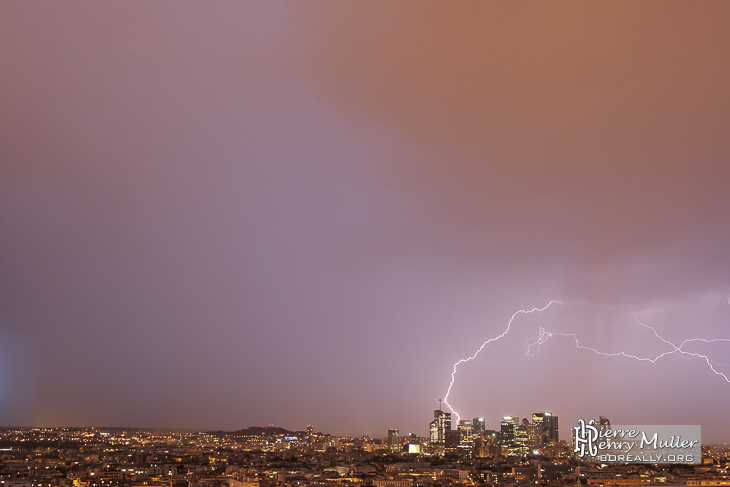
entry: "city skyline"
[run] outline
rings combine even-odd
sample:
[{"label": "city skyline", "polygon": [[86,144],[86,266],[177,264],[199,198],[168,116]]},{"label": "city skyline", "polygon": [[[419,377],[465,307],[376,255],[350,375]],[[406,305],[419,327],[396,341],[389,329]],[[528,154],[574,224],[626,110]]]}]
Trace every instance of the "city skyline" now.
[{"label": "city skyline", "polygon": [[730,322],[730,123],[729,4],[721,2],[606,3],[364,3],[254,1],[205,5],[185,0],[173,5],[114,1],[95,4],[0,3],[0,409],[0,426],[104,425],[229,431],[252,425],[307,426],[351,437],[394,429],[424,435],[441,399],[457,421],[547,410],[559,415],[563,439],[574,421],[605,416],[617,424],[700,424],[707,443],[728,442]]},{"label": "city skyline", "polygon": [[[542,442],[546,445],[551,442],[557,443],[561,440],[571,446],[570,433],[578,423],[568,425],[566,434],[560,439],[557,415],[549,411],[542,410],[526,415],[507,416],[498,418],[475,417],[469,420],[462,420],[452,425],[451,413],[439,409],[433,411],[434,419],[430,424],[430,430],[426,434],[410,431],[404,435],[403,439],[416,436],[432,445],[445,445],[446,439],[444,431],[459,432],[466,423],[470,432],[476,437],[486,432],[504,432],[505,424],[512,424],[516,427],[520,425],[531,424],[540,426],[538,436],[542,436]],[[362,435],[344,435],[316,429],[314,425],[308,424],[303,428],[285,428],[279,425],[269,424],[267,425],[251,425],[228,431],[190,428],[157,428],[153,426],[113,425],[80,425],[46,426],[0,425],[0,430],[54,430],[71,429],[149,431],[160,431],[202,433],[234,433],[242,431],[275,430],[280,434],[285,431],[304,434],[299,439],[320,435],[352,438],[357,436],[386,439],[390,449],[394,449],[394,445],[399,444],[400,428],[389,428],[383,436],[375,432],[367,432]],[[611,426],[610,419],[600,414],[597,419],[591,418],[583,421],[593,421],[597,424]],[[710,443],[708,445],[720,445],[728,442]]]},{"label": "city skyline", "polygon": [[672,461],[645,462],[643,454],[626,462],[591,458],[572,452],[563,445],[552,444],[538,452],[525,450],[520,454],[512,447],[496,445],[494,433],[470,436],[466,427],[460,429],[461,444],[449,446],[446,455],[435,454],[432,448],[411,435],[400,439],[397,430],[389,430],[389,437],[380,439],[335,437],[309,433],[297,437],[286,431],[253,429],[232,433],[192,433],[88,428],[84,429],[48,428],[21,430],[0,429],[0,444],[2,452],[2,484],[6,487],[131,487],[138,485],[157,487],[259,487],[290,486],[335,487],[354,484],[388,487],[459,485],[507,486],[580,484],[587,485],[699,485],[721,486],[727,484],[729,450],[727,446],[708,447],[687,452],[691,457],[671,455],[680,465]]}]

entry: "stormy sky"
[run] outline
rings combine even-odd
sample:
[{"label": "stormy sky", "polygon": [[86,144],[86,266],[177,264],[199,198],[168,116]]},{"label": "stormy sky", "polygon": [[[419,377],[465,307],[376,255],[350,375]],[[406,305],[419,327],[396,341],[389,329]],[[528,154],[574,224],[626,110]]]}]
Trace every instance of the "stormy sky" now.
[{"label": "stormy sky", "polygon": [[651,359],[674,348],[641,323],[676,345],[689,338],[730,338],[730,5],[720,2],[507,3],[475,2],[146,2],[60,3],[8,1],[0,9],[0,426],[132,426],[227,429],[266,424],[346,435],[385,436],[388,428],[423,434],[448,387],[452,363],[473,354],[483,342],[503,332],[513,312],[561,301],[542,313],[517,316],[509,333],[459,368],[448,401],[462,417],[484,416],[493,429],[501,417],[550,410],[559,416],[563,439],[577,419],[607,415],[614,424],[702,424],[704,443],[729,441],[730,383],[708,367],[730,376],[730,342],[693,342],[653,363],[576,348],[574,338],[555,334],[538,349],[529,346],[541,331],[575,334],[581,346]]}]

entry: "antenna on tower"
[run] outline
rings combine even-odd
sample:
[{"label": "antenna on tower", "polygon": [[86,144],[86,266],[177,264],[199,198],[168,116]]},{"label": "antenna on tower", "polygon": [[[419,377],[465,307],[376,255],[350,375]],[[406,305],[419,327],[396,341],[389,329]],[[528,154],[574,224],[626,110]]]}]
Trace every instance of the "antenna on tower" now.
[{"label": "antenna on tower", "polygon": [[439,411],[442,411],[442,405],[443,399],[441,398],[438,399],[439,403]]}]

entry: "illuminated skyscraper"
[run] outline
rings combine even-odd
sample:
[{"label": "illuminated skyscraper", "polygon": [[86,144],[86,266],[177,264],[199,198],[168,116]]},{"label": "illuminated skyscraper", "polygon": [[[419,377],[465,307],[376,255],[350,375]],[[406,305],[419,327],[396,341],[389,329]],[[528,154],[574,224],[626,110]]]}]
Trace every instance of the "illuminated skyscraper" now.
[{"label": "illuminated skyscraper", "polygon": [[482,432],[485,431],[485,419],[480,417],[476,418],[473,418],[472,423],[472,433],[474,437],[478,437],[481,436]]},{"label": "illuminated skyscraper", "polygon": [[516,430],[519,425],[519,418],[514,416],[507,416],[503,417],[500,423],[500,441],[502,445],[510,445],[514,443]]},{"label": "illuminated skyscraper", "polygon": [[547,411],[542,411],[538,413],[533,413],[533,424],[538,424],[542,426],[542,444],[546,445],[551,442],[556,442],[559,440],[558,423],[558,417]]},{"label": "illuminated skyscraper", "polygon": [[542,423],[530,423],[527,418],[523,418],[521,424],[515,429],[515,443],[524,448],[526,452],[540,446],[542,443]]},{"label": "illuminated skyscraper", "polygon": [[541,445],[548,443],[545,441],[544,424],[543,426],[544,417],[544,413],[533,413],[532,419],[535,426],[537,430],[539,436],[538,441],[538,446],[543,446]]},{"label": "illuminated skyscraper", "polygon": [[397,429],[388,429],[388,446],[391,453],[399,453],[400,449],[399,430]]},{"label": "illuminated skyscraper", "polygon": [[440,410],[434,410],[434,419],[430,424],[430,442],[437,454],[443,454],[446,444],[446,438],[447,434],[446,432],[451,430],[451,413],[444,412]]},{"label": "illuminated skyscraper", "polygon": [[459,434],[459,443],[458,448],[462,451],[467,452],[471,452],[473,445],[472,425],[472,421],[466,420],[460,420],[457,427]]}]

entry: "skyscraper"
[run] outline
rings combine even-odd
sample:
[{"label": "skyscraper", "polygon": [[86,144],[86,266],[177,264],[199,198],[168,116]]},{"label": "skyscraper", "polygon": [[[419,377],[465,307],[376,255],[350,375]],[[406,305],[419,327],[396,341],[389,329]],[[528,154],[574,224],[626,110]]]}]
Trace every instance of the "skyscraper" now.
[{"label": "skyscraper", "polygon": [[473,418],[472,423],[472,433],[474,437],[479,437],[485,429],[485,419],[481,417],[476,417],[478,418]]},{"label": "skyscraper", "polygon": [[459,443],[458,447],[461,451],[466,452],[471,452],[473,445],[472,421],[466,420],[460,420],[457,428],[459,432]]},{"label": "skyscraper", "polygon": [[525,451],[531,450],[542,445],[542,425],[539,423],[530,423],[527,418],[523,418],[521,424],[515,429],[515,444],[525,448]]},{"label": "skyscraper", "polygon": [[447,432],[451,430],[451,413],[444,412],[440,410],[434,410],[434,419],[430,424],[430,443],[434,448],[435,452],[442,455],[445,449]]},{"label": "skyscraper", "polygon": [[510,445],[514,443],[515,439],[516,428],[519,426],[519,417],[511,416],[503,417],[500,423],[500,443],[503,445]]},{"label": "skyscraper", "polygon": [[399,453],[400,449],[399,430],[397,429],[388,429],[388,446],[391,453]]},{"label": "skyscraper", "polygon": [[558,417],[547,411],[542,411],[538,413],[533,413],[533,423],[542,425],[542,444],[546,445],[551,442],[556,442],[559,440],[558,423]]}]

